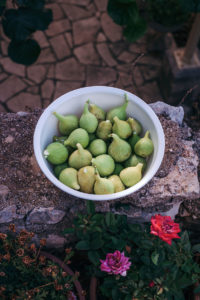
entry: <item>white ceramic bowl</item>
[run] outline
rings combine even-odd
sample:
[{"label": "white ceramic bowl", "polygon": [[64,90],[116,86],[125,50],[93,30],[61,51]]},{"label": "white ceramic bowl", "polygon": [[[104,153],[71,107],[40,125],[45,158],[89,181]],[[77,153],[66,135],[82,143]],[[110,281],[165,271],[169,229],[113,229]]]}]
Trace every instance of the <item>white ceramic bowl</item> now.
[{"label": "white ceramic bowl", "polygon": [[[135,192],[142,188],[146,183],[150,181],[157,171],[162,161],[164,154],[165,142],[163,130],[159,120],[153,110],[142,100],[133,94],[117,88],[102,86],[93,86],[74,90],[65,94],[54,101],[46,108],[39,119],[34,132],[34,151],[36,159],[42,171],[50,181],[60,189],[79,198],[98,201],[109,200],[120,198]],[[69,114],[75,114],[80,117],[85,103],[88,99],[101,107],[106,111],[116,106],[123,105],[125,92],[128,96],[129,102],[127,109],[127,115],[135,118],[142,124],[143,130],[143,135],[148,129],[150,132],[150,136],[154,145],[154,151],[148,160],[147,167],[142,179],[135,185],[118,193],[103,195],[87,194],[70,188],[62,183],[54,176],[52,167],[44,157],[43,152],[47,145],[52,142],[52,137],[59,134],[57,126],[58,122],[56,117],[51,113],[55,111],[64,115]]]}]

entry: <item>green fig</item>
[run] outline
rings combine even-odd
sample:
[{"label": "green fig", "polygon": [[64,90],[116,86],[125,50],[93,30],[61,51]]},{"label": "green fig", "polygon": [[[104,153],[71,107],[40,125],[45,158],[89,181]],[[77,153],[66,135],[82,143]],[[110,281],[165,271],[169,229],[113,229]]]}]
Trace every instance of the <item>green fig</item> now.
[{"label": "green fig", "polygon": [[146,159],[135,154],[131,155],[127,161],[126,160],[124,164],[126,168],[129,167],[137,166],[138,163],[142,163],[143,164],[142,171],[142,173],[145,169],[147,165]]},{"label": "green fig", "polygon": [[114,139],[108,148],[108,154],[117,162],[122,162],[126,160],[130,157],[131,153],[131,147],[127,142],[122,139],[117,135],[113,133],[114,134],[110,134],[110,138],[111,137]]},{"label": "green fig", "polygon": [[140,123],[136,119],[132,118],[129,117],[127,121],[131,127],[132,131],[137,133],[139,135],[142,131],[142,127]]},{"label": "green fig", "polygon": [[68,156],[68,151],[66,147],[62,144],[58,142],[54,142],[50,144],[46,148],[43,153],[45,158],[51,163],[55,165],[61,164],[65,162],[67,160]]},{"label": "green fig", "polygon": [[53,142],[59,142],[63,144],[64,144],[64,142],[67,138],[67,136],[53,136]]},{"label": "green fig", "polygon": [[73,189],[78,190],[80,189],[80,185],[78,184],[77,175],[77,170],[73,168],[67,168],[63,170],[62,170],[59,176],[59,180],[64,184]]},{"label": "green fig", "polygon": [[92,156],[90,152],[84,149],[80,143],[77,143],[77,147],[78,149],[71,154],[68,161],[70,167],[77,169],[79,169],[85,166],[87,166],[91,164]]},{"label": "green fig", "polygon": [[106,119],[111,121],[112,122],[113,122],[113,118],[116,116],[121,120],[126,120],[127,116],[126,113],[126,109],[128,105],[129,100],[128,99],[127,94],[125,94],[125,101],[122,106],[119,106],[112,109],[107,113],[106,118]]},{"label": "green fig", "polygon": [[103,109],[98,106],[95,104],[90,104],[89,109],[90,112],[95,115],[98,121],[102,121],[105,120],[106,116],[106,114]]},{"label": "green fig", "polygon": [[101,176],[107,176],[113,173],[115,166],[115,165],[114,161],[112,157],[106,154],[104,154],[97,156],[98,157],[92,159],[92,165],[96,167],[98,171]]},{"label": "green fig", "polygon": [[114,192],[116,193],[124,190],[125,188],[125,187],[121,180],[119,176],[115,175],[110,176],[108,179],[111,180],[114,186]]},{"label": "green fig", "polygon": [[90,143],[88,151],[89,150],[92,154],[94,156],[98,156],[102,154],[105,154],[107,151],[107,146],[105,142],[101,139],[96,139],[94,140]]},{"label": "green fig", "polygon": [[76,148],[77,143],[79,143],[84,147],[82,148],[86,148],[89,143],[89,136],[86,130],[81,128],[78,128],[71,132],[71,133],[68,138],[64,143],[65,146],[69,146],[68,145],[74,148]]},{"label": "green fig", "polygon": [[129,137],[132,133],[132,130],[129,124],[126,121],[120,120],[116,115],[113,119],[114,123],[112,128],[113,132],[113,133],[117,134],[120,138],[125,139]]},{"label": "green fig", "polygon": [[118,163],[115,163],[115,168],[113,172],[113,175],[119,175],[122,170],[124,169],[123,165]]},{"label": "green fig", "polygon": [[130,167],[126,168],[120,172],[120,178],[125,186],[128,187],[130,187],[134,185],[140,181],[142,177],[142,169],[143,165],[142,163],[138,163],[137,166],[133,167]]},{"label": "green fig", "polygon": [[142,138],[135,144],[134,149],[135,153],[140,156],[145,157],[147,157],[152,154],[153,150],[154,150],[154,146],[152,141],[149,137],[150,132],[148,131],[147,131],[144,136],[143,138]]},{"label": "green fig", "polygon": [[58,125],[60,133],[63,135],[68,135],[74,130],[77,128],[78,128],[78,117],[75,115],[68,115],[64,116],[56,112],[53,112],[53,113],[59,121]]},{"label": "green fig", "polygon": [[112,130],[112,122],[111,124],[110,120],[105,120],[107,121],[101,121],[98,126],[96,133],[97,137],[104,140],[108,140],[109,138],[109,134],[111,134]]},{"label": "green fig", "polygon": [[88,134],[89,136],[89,142],[91,142],[96,139],[96,137],[95,133],[90,133]]},{"label": "green fig", "polygon": [[141,136],[140,138],[136,132],[133,132],[131,137],[128,139],[128,143],[130,144],[132,149],[134,149],[135,144],[141,139]]},{"label": "green fig", "polygon": [[91,194],[92,192],[93,194],[93,189],[95,181],[95,168],[92,166],[86,166],[80,169],[79,168],[78,175],[78,182],[80,186],[80,191]]},{"label": "green fig", "polygon": [[94,190],[95,194],[103,195],[104,194],[110,194],[114,193],[114,185],[112,181],[108,179],[104,178],[102,178],[98,175],[100,174],[96,174],[95,176],[96,180],[94,186]]},{"label": "green fig", "polygon": [[80,127],[84,129],[89,133],[93,133],[95,132],[98,125],[98,121],[95,115],[90,112],[88,108],[88,102],[86,102],[84,106],[83,114],[81,116],[79,121]]},{"label": "green fig", "polygon": [[54,173],[57,178],[59,178],[59,176],[62,170],[68,167],[68,164],[67,163],[63,163],[63,164],[56,165],[53,170],[54,170]]}]

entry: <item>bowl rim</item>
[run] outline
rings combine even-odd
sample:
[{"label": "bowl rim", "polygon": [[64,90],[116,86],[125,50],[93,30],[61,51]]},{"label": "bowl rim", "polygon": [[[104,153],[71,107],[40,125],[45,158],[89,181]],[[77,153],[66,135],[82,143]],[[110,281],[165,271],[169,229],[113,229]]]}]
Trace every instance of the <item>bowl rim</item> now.
[{"label": "bowl rim", "polygon": [[[164,132],[160,122],[157,116],[150,106],[140,98],[132,93],[125,90],[113,87],[103,86],[90,86],[73,90],[62,95],[53,101],[43,112],[38,120],[34,131],[33,140],[33,145],[35,157],[38,164],[41,170],[48,179],[57,187],[63,191],[75,197],[87,200],[100,201],[105,201],[117,199],[130,195],[140,189],[148,183],[154,176],[158,170],[162,162],[164,156],[165,146],[165,141]],[[103,195],[89,194],[75,190],[65,185],[57,179],[47,167],[44,162],[44,158],[41,150],[39,142],[41,138],[41,130],[46,120],[49,116],[49,114],[53,112],[55,108],[72,98],[72,97],[85,94],[86,92],[93,93],[104,92],[110,94],[116,94],[120,96],[124,96],[125,92],[130,100],[130,101],[134,101],[138,106],[145,110],[151,120],[157,129],[157,133],[159,140],[157,151],[157,155],[158,159],[154,162],[153,167],[146,175],[145,180],[141,179],[137,184],[120,192],[116,193]]]}]

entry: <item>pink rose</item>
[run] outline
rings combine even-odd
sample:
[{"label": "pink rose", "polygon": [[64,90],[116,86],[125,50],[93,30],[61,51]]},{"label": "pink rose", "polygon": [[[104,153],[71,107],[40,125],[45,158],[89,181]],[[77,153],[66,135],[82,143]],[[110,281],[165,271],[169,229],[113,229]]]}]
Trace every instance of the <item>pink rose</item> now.
[{"label": "pink rose", "polygon": [[130,268],[131,262],[129,262],[129,258],[124,256],[124,252],[121,253],[121,252],[117,250],[113,253],[108,253],[105,260],[100,260],[101,264],[100,269],[101,267],[101,271],[107,272],[107,273],[116,275],[120,274],[122,276],[126,276],[127,270]]},{"label": "pink rose", "polygon": [[154,281],[152,281],[149,283],[149,287],[154,287],[155,284]]}]

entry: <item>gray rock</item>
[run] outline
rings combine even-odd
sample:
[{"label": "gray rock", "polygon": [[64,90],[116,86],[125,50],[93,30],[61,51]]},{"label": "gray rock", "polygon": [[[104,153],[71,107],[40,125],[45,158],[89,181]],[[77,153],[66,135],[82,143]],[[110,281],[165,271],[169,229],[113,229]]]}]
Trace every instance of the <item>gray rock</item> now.
[{"label": "gray rock", "polygon": [[65,212],[60,210],[58,210],[53,207],[46,208],[40,207],[38,208],[34,208],[32,212],[29,215],[27,219],[27,224],[30,223],[35,224],[33,223],[42,224],[54,224],[58,223],[62,220],[65,215]]},{"label": "gray rock", "polygon": [[49,234],[46,240],[46,247],[49,248],[55,248],[57,249],[64,248],[65,244],[66,244],[66,240],[65,238],[54,234],[50,234],[50,236]]},{"label": "gray rock", "polygon": [[12,222],[17,219],[23,219],[24,217],[24,215],[23,214],[19,214],[17,213],[17,209],[16,205],[10,205],[12,206],[8,206],[4,208],[4,209],[0,211],[0,224],[3,223],[8,223]]},{"label": "gray rock", "polygon": [[160,101],[157,102],[149,104],[152,109],[153,109],[156,114],[163,114],[168,117],[173,121],[179,124],[180,125],[182,125],[184,114],[184,112],[183,107],[179,106],[179,107],[172,106]]}]

